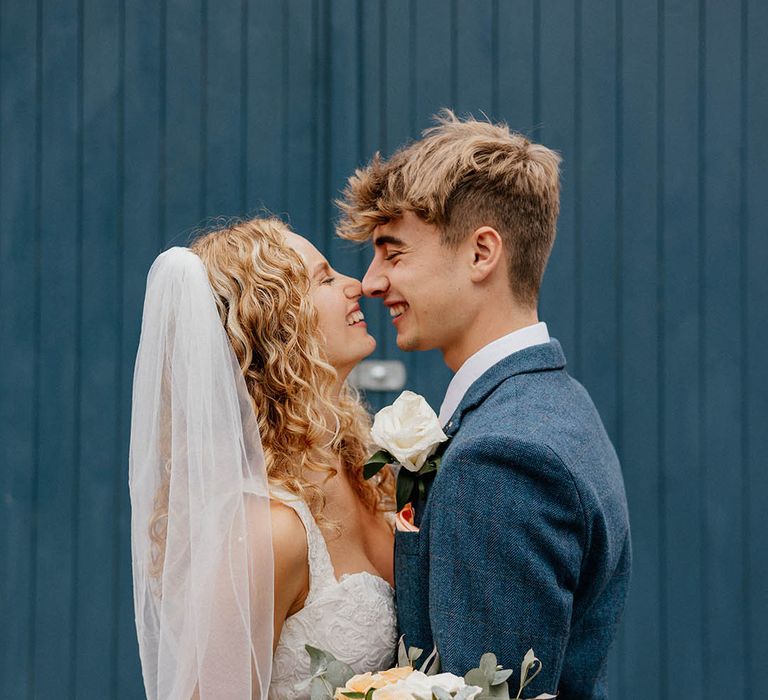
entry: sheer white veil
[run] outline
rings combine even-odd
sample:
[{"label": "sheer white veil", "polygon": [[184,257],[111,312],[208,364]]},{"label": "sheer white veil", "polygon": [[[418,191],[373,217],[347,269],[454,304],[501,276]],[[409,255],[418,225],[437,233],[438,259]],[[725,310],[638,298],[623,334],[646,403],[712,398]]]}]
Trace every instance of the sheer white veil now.
[{"label": "sheer white veil", "polygon": [[165,700],[267,698],[271,672],[273,628],[273,563],[267,478],[256,419],[244,378],[220,319],[204,265],[197,255],[184,248],[171,248],[156,259],[148,275],[141,334],[134,375],[129,477],[132,512],[132,554],[136,623],[145,689],[149,700]]}]

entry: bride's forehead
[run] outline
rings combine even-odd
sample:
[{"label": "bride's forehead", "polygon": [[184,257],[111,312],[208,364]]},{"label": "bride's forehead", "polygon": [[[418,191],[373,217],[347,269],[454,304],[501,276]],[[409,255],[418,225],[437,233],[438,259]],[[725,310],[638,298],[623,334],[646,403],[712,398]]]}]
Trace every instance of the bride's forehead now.
[{"label": "bride's forehead", "polygon": [[311,267],[320,262],[324,262],[325,258],[312,243],[302,236],[292,232],[286,232],[285,237],[286,243],[302,256],[306,263]]}]

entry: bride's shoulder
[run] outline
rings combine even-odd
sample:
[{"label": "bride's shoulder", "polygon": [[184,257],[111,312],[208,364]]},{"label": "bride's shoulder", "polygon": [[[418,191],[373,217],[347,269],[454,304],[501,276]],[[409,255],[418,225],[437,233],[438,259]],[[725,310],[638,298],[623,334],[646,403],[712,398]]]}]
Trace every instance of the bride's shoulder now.
[{"label": "bride's shoulder", "polygon": [[309,583],[308,541],[304,525],[298,514],[294,509],[278,500],[270,500],[270,509],[272,542],[273,546],[275,591],[276,633],[278,639],[283,620],[303,607],[309,592]]},{"label": "bride's shoulder", "polygon": [[298,554],[303,554],[304,559],[306,559],[308,546],[305,526],[296,510],[279,500],[274,499],[270,501],[270,514],[273,544],[277,550],[278,544],[284,546],[287,550],[294,551]]}]

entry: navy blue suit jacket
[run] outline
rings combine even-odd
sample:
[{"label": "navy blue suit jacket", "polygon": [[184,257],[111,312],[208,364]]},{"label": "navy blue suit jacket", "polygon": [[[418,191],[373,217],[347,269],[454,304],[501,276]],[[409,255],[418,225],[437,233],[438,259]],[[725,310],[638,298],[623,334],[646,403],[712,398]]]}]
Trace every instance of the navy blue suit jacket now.
[{"label": "navy blue suit jacket", "polygon": [[489,369],[470,387],[445,429],[451,438],[425,504],[417,504],[418,532],[396,532],[395,573],[399,624],[407,646],[418,646],[428,652],[436,645],[445,671],[461,674],[476,666],[483,652],[494,652],[503,666],[516,671],[509,683],[516,693],[521,659],[530,647],[543,662],[543,670],[524,694],[528,697],[559,689],[561,698],[606,698],[605,661],[624,607],[631,566],[630,532],[623,480],[618,459],[595,408],[585,389],[565,372],[565,358],[557,340],[515,352]]}]

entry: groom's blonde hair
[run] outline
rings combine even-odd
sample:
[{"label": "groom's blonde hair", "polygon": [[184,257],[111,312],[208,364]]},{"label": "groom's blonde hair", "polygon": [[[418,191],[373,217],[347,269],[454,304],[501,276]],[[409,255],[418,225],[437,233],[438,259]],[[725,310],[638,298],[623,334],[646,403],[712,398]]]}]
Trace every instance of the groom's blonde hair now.
[{"label": "groom's blonde hair", "polygon": [[338,227],[339,236],[363,242],[371,237],[376,227],[398,218],[409,210],[440,229],[442,244],[455,247],[480,226],[491,226],[501,235],[507,255],[509,283],[514,295],[523,304],[535,306],[543,273],[554,242],[559,208],[559,155],[546,147],[532,142],[503,123],[457,118],[452,111],[444,109],[435,118],[437,125],[424,131],[422,138],[402,148],[385,161],[377,152],[368,165],[356,171],[349,179],[341,200],[337,202],[342,212]]}]

